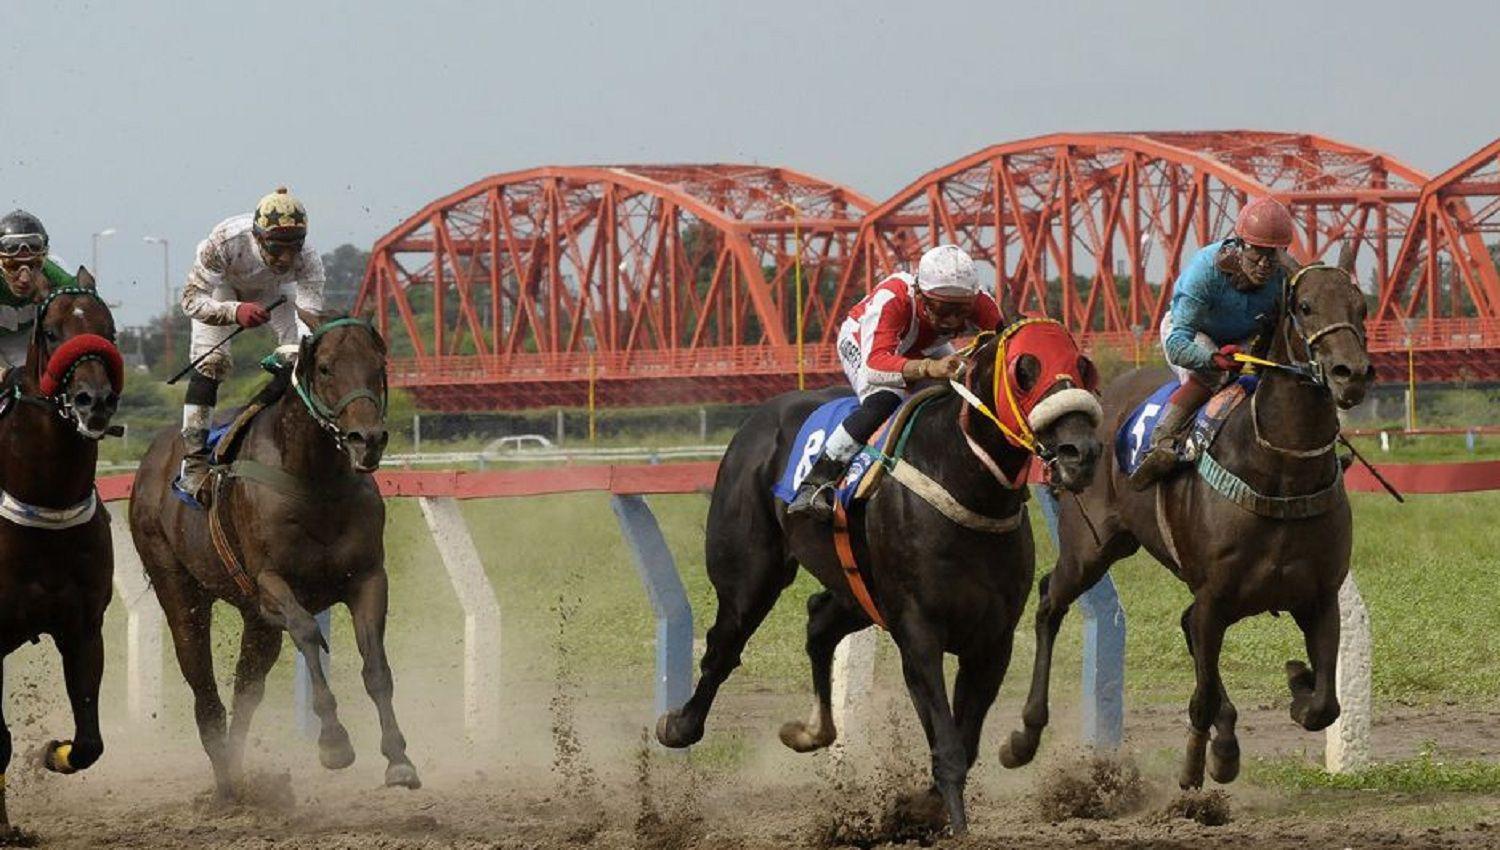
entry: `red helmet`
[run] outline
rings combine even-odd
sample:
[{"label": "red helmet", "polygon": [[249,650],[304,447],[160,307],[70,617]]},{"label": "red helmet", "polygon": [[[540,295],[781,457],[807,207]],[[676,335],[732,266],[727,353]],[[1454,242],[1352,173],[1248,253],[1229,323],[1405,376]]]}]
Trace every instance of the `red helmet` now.
[{"label": "red helmet", "polygon": [[1235,235],[1246,243],[1254,246],[1284,249],[1290,246],[1294,233],[1293,219],[1288,209],[1281,203],[1270,197],[1259,197],[1251,200],[1241,209],[1237,217],[1234,230]]}]

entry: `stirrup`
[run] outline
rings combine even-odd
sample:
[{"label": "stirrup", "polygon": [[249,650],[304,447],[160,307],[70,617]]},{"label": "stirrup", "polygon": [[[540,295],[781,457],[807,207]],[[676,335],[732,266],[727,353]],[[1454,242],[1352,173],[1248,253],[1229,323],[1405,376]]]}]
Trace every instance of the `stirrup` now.
[{"label": "stirrup", "polygon": [[[1131,487],[1139,492],[1170,477],[1187,464],[1179,455],[1177,447],[1164,443],[1151,449],[1138,467],[1127,479]],[[1168,461],[1157,461],[1158,456],[1167,457]]]},{"label": "stirrup", "polygon": [[787,510],[788,515],[808,515],[817,520],[824,523],[830,522],[833,516],[834,484],[830,482],[816,485],[804,496],[805,486],[801,488]]},{"label": "stirrup", "polygon": [[[200,501],[196,493],[190,492],[184,487],[181,473],[172,480],[170,488],[174,496],[182,503],[195,510],[205,510],[206,506],[204,502]],[[206,477],[203,483],[202,481],[197,489],[199,493],[206,482]]]}]

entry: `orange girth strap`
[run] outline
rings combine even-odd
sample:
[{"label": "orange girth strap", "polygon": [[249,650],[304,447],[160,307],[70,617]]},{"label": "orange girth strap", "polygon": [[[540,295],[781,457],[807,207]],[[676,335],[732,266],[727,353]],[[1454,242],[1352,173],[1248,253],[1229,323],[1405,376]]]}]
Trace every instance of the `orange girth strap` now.
[{"label": "orange girth strap", "polygon": [[833,532],[834,546],[852,593],[861,607],[875,624],[885,630],[886,624],[871,595],[856,562],[850,537],[848,518],[842,503],[835,499]]}]

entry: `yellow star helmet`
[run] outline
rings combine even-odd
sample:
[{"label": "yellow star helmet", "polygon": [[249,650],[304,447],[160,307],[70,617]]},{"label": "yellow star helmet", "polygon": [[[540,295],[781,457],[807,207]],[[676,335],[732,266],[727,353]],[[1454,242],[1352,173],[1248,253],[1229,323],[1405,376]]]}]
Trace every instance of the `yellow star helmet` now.
[{"label": "yellow star helmet", "polygon": [[264,196],[257,204],[254,215],[254,230],[257,236],[263,237],[275,231],[281,231],[289,236],[295,233],[305,234],[307,227],[307,213],[302,203],[289,193],[286,187],[278,187],[275,191]]}]

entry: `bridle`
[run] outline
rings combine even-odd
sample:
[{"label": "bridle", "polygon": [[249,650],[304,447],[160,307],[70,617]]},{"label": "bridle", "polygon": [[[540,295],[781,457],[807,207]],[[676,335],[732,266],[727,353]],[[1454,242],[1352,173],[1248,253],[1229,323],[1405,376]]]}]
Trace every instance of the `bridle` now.
[{"label": "bridle", "polygon": [[12,383],[12,395],[19,401],[49,409],[65,420],[71,422],[80,436],[97,441],[108,435],[124,433],[117,425],[97,434],[87,431],[75,411],[75,406],[68,387],[75,372],[84,362],[93,361],[103,364],[110,373],[113,390],[118,393],[121,389],[115,363],[110,362],[108,351],[113,351],[116,337],[113,328],[102,334],[89,333],[77,334],[62,344],[78,344],[83,353],[74,358],[60,374],[51,376],[56,389],[50,392],[45,390],[55,352],[46,338],[45,320],[52,305],[58,298],[65,296],[90,298],[108,307],[94,289],[78,286],[53,288],[37,307],[31,335],[31,345],[37,352],[33,366],[33,377],[42,391],[35,394],[23,393],[19,380]]},{"label": "bridle", "polygon": [[[1362,347],[1366,345],[1366,337],[1363,328],[1351,322],[1332,322],[1310,333],[1304,327],[1297,311],[1297,291],[1304,274],[1312,270],[1335,271],[1343,275],[1347,284],[1357,289],[1353,274],[1345,269],[1320,263],[1314,263],[1300,268],[1288,278],[1283,287],[1280,307],[1282,314],[1278,329],[1287,335],[1289,364],[1274,364],[1276,368],[1298,375],[1301,379],[1328,391],[1327,374],[1318,359],[1316,345],[1326,337],[1341,330],[1353,333]],[[1251,420],[1255,437],[1261,447],[1282,455],[1299,458],[1318,457],[1332,450],[1338,441],[1337,431],[1332,440],[1320,447],[1304,450],[1284,448],[1271,443],[1262,436],[1256,404],[1257,394],[1251,394]],[[1299,359],[1292,344],[1294,340],[1300,344],[1303,354]]]},{"label": "bridle", "polygon": [[293,387],[314,421],[331,435],[340,450],[348,450],[348,433],[338,423],[338,417],[354,402],[364,399],[374,403],[383,419],[388,409],[388,379],[384,363],[381,368],[381,389],[379,394],[367,387],[362,387],[349,392],[332,404],[327,403],[312,390],[308,381],[301,376],[302,370],[315,368],[317,344],[327,332],[339,327],[360,327],[365,329],[383,346],[378,330],[368,320],[346,317],[329,321],[318,327],[303,343],[302,354],[292,372],[291,381]]},{"label": "bridle", "polygon": [[[1010,413],[1014,418],[1015,428],[1008,426],[974,391],[971,385],[976,370],[966,368],[961,382],[950,378],[950,386],[967,404],[992,422],[1011,445],[1037,455],[1051,475],[1058,459],[1056,454],[1036,437],[1017,399],[1007,362],[1008,346],[1018,331],[1027,326],[1038,324],[1061,325],[1055,319],[1035,317],[1015,321],[997,334],[980,334],[961,354],[971,355],[997,335],[991,390],[991,396],[997,403],[1003,398]],[[966,427],[967,417],[960,416],[960,429],[972,450],[997,478],[1006,483],[993,459],[981,449]],[[1070,374],[1058,374],[1049,389],[1062,385],[1073,387],[1078,385]]]}]

